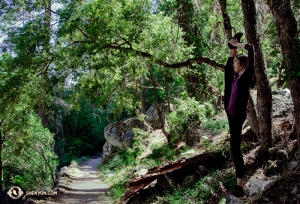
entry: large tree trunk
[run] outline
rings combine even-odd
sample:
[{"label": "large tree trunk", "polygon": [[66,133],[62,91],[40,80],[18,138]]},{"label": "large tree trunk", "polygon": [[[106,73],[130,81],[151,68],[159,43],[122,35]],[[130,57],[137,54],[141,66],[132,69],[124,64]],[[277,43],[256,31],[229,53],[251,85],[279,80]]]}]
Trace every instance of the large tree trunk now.
[{"label": "large tree trunk", "polygon": [[226,36],[228,40],[229,39],[232,37],[232,28],[229,16],[226,11],[226,6],[227,8],[226,1],[227,0],[219,0],[219,1],[221,8],[224,23],[225,33]]},{"label": "large tree trunk", "polygon": [[188,14],[192,9],[191,5],[190,0],[178,0],[178,10],[177,14],[178,22],[179,26],[181,27],[185,34],[184,37],[186,43],[188,44],[192,43],[191,42],[189,35],[191,31],[190,26],[190,24],[191,22],[189,17]]},{"label": "large tree trunk", "polygon": [[268,0],[267,2],[275,18],[276,24],[278,30],[281,48],[282,54],[284,59],[283,64],[287,74],[290,80],[289,87],[290,85],[291,94],[294,106],[295,127],[298,143],[299,148],[300,146],[300,86],[300,77],[295,75],[300,72],[299,65],[300,67],[300,58],[299,60],[300,52],[299,48],[300,46],[299,39],[297,35],[297,23],[293,14],[291,8],[290,0]]},{"label": "large tree trunk", "polygon": [[[43,50],[47,53],[49,52],[49,48],[51,36],[51,0],[46,0],[44,8],[45,8],[44,19],[44,28],[45,36],[43,40],[42,39],[42,44]],[[47,127],[48,123],[48,119],[47,110],[48,108],[45,102],[43,100],[38,106],[38,114],[41,118],[42,120],[42,124],[44,128]],[[41,75],[45,84],[46,87],[49,80],[49,77],[48,70],[50,63],[46,68],[46,69],[42,71]]]},{"label": "large tree trunk", "polygon": [[257,33],[256,9],[254,0],[242,0],[242,7],[244,15],[244,22],[246,37],[248,42],[254,45],[255,51],[255,72],[257,83],[257,110],[259,125],[259,131],[260,133],[259,138],[261,145],[262,150],[266,150],[267,148],[272,146],[273,142],[273,136],[272,138],[273,133],[272,128],[272,98],[271,89],[267,75],[267,69],[266,65],[262,51],[260,41]]}]

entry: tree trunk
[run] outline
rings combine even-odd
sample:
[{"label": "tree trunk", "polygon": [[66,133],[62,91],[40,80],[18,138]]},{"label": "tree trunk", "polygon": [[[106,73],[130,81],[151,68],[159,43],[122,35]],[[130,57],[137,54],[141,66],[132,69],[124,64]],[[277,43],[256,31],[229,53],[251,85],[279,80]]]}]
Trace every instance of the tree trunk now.
[{"label": "tree trunk", "polygon": [[[44,24],[44,28],[45,36],[43,40],[42,38],[42,44],[43,50],[47,53],[49,52],[49,48],[51,36],[51,0],[47,0],[45,3]],[[47,112],[48,107],[44,101],[42,101],[38,106],[38,114],[41,118],[42,120],[42,124],[44,128],[47,127],[48,123],[48,119]],[[43,79],[43,83],[45,83],[45,87],[46,85],[49,80],[49,76],[48,71],[49,66],[47,66],[45,70],[42,71],[41,75]]]},{"label": "tree trunk", "polygon": [[191,22],[189,17],[188,14],[192,9],[191,7],[190,0],[178,0],[178,10],[177,15],[178,13],[177,19],[178,17],[178,23],[180,27],[181,27],[185,34],[184,33],[184,38],[185,42],[189,45],[191,41],[189,35],[191,30],[190,27],[190,22]]},{"label": "tree trunk", "polygon": [[167,75],[166,71],[168,70],[163,70],[164,80],[164,90],[165,88],[166,97],[168,108],[168,112],[171,112],[170,100],[169,95],[169,91],[167,79]]},{"label": "tree trunk", "polygon": [[158,113],[159,119],[161,125],[162,131],[166,138],[169,146],[172,146],[172,142],[171,139],[172,139],[170,134],[166,132],[165,125],[165,119],[162,113],[162,110],[160,109],[158,100],[156,84],[154,77],[154,75],[150,68],[148,68],[154,88],[154,92],[156,103],[156,108]]},{"label": "tree trunk", "polygon": [[221,8],[224,24],[226,38],[229,39],[232,37],[232,28],[229,16],[226,11],[226,0],[219,0],[219,1]]},{"label": "tree trunk", "polygon": [[266,70],[267,70],[266,64],[264,58],[261,47],[260,41],[258,35],[257,29],[256,12],[255,4],[254,0],[242,0],[242,6],[244,17],[244,22],[246,37],[248,42],[254,45],[255,51],[255,72],[257,83],[257,108],[259,127],[259,131],[260,135],[258,137],[261,143],[261,147],[263,151],[272,146],[273,142],[273,136],[272,138],[273,133],[272,128],[272,99],[271,88],[268,79]]},{"label": "tree trunk", "polygon": [[278,31],[280,42],[283,59],[283,64],[289,79],[290,79],[289,84],[294,107],[295,126],[298,143],[299,148],[300,146],[300,85],[300,77],[295,75],[300,72],[299,65],[300,67],[300,58],[299,60],[300,52],[299,48],[300,46],[299,39],[297,35],[297,23],[292,11],[291,6],[290,0],[268,0],[267,3],[273,13]]},{"label": "tree trunk", "polygon": [[251,95],[251,93],[248,101],[248,111],[249,111],[247,115],[247,119],[249,123],[251,129],[256,136],[258,140],[260,138],[259,135],[260,137],[259,125],[257,115],[254,104],[253,99]]}]

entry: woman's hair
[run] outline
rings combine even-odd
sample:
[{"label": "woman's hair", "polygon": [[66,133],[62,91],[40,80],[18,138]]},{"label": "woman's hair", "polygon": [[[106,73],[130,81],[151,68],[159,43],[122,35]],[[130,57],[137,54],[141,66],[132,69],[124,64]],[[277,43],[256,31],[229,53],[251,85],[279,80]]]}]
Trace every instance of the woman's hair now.
[{"label": "woman's hair", "polygon": [[248,57],[247,56],[242,54],[238,54],[238,55],[235,56],[239,59],[240,63],[240,65],[245,65],[246,68],[247,62]]},{"label": "woman's hair", "polygon": [[[240,65],[244,65],[245,67],[247,66],[247,62],[248,56],[242,54],[239,54],[235,56],[239,59],[240,63]],[[251,85],[250,86],[251,89],[255,87],[254,86],[256,85],[256,78],[255,74],[254,74]]]}]

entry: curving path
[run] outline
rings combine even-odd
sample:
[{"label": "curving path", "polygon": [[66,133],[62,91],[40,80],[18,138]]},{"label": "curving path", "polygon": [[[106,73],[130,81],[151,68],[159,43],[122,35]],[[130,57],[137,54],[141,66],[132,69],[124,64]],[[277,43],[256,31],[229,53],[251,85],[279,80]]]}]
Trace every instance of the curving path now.
[{"label": "curving path", "polygon": [[70,204],[109,204],[113,203],[106,194],[109,188],[109,186],[103,182],[100,178],[100,172],[98,166],[103,158],[99,158],[95,159],[90,159],[81,165],[76,167],[73,166],[68,168],[68,174],[60,180],[59,185],[58,196],[50,196],[45,200],[41,200],[35,203],[55,204],[53,203]]}]

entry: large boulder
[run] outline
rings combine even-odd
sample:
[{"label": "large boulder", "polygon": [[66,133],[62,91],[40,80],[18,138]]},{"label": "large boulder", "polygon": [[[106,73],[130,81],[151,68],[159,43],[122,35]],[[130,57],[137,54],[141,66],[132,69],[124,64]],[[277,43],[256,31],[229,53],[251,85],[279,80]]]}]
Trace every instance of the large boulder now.
[{"label": "large boulder", "polygon": [[275,90],[272,92],[273,106],[273,117],[280,116],[285,114],[289,112],[292,112],[294,108],[291,95],[290,90],[286,88],[284,89],[278,88],[280,89]]},{"label": "large boulder", "polygon": [[[156,103],[154,101],[153,104],[151,106],[145,113],[146,116],[145,121],[150,124],[153,129],[158,129],[162,128],[160,122],[158,112],[156,107]],[[159,107],[162,112],[163,117],[164,119],[166,115],[170,113],[168,109],[168,105],[166,104],[162,105],[159,105]],[[171,111],[173,111],[175,108],[176,107],[172,104],[170,104]]]},{"label": "large boulder", "polygon": [[[292,112],[294,108],[291,95],[290,90],[286,88],[285,89],[279,88],[273,91],[272,92],[272,101],[273,117],[279,117],[286,114],[286,113],[290,113]],[[255,90],[251,90],[252,94],[254,103],[255,105],[257,101],[257,91]]]},{"label": "large boulder", "polygon": [[146,128],[143,122],[142,122],[136,117],[133,117],[125,119],[124,120],[112,123],[105,127],[104,132],[105,139],[112,145],[119,148],[124,149],[124,148],[132,145],[134,136],[133,128],[139,128],[144,129]]}]

